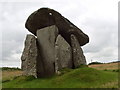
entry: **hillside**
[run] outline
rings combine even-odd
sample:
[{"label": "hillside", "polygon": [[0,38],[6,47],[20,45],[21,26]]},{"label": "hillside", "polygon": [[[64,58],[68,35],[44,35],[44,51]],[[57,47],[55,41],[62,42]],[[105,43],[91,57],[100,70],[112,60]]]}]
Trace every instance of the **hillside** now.
[{"label": "hillside", "polygon": [[12,80],[4,82],[3,83],[3,88],[117,88],[118,86],[118,73],[116,72],[100,70],[97,70],[93,68],[85,67],[81,67],[83,68],[73,69],[75,70],[71,69],[66,69],[62,70],[62,74],[60,75],[56,75],[52,77],[48,78],[43,78],[35,79],[34,77],[30,76],[29,77],[21,76],[17,77]]},{"label": "hillside", "polygon": [[120,65],[120,63],[105,63],[106,64],[97,64],[89,65],[89,67],[94,68],[98,70],[117,70],[118,68],[118,64]]}]

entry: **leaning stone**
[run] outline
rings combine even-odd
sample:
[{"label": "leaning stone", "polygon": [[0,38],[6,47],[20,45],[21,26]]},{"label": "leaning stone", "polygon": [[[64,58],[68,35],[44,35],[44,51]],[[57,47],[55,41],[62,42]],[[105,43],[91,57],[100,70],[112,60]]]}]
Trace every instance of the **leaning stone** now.
[{"label": "leaning stone", "polygon": [[25,47],[21,57],[22,63],[22,69],[24,73],[22,74],[27,75],[32,75],[36,77],[37,77],[37,65],[36,67],[37,61],[37,55],[38,57],[37,49],[36,40],[35,36],[28,34],[26,37],[25,43]]},{"label": "leaning stone", "polygon": [[66,41],[70,44],[70,38],[71,34],[74,34],[77,38],[80,44],[80,46],[82,46],[89,42],[89,38],[88,35],[87,35],[80,29],[72,23],[66,18],[64,17],[58,12],[52,9],[48,8],[41,8],[31,14],[28,18],[25,24],[25,26],[29,31],[35,35],[36,35],[36,33],[38,29],[43,29],[41,28],[47,27],[52,25],[56,25],[58,28],[59,32]]},{"label": "leaning stone", "polygon": [[61,35],[58,35],[57,40],[56,38],[55,49],[55,61],[56,73],[63,68],[72,68],[72,58],[71,47],[70,46],[66,41]]},{"label": "leaning stone", "polygon": [[54,74],[55,72],[55,41],[58,34],[58,28],[54,25],[51,26],[37,30],[37,38],[40,51],[41,55],[41,59],[43,60],[44,72],[45,77],[48,76],[50,76]]},{"label": "leaning stone", "polygon": [[76,68],[83,64],[84,66],[86,64],[86,60],[84,55],[83,52],[82,48],[81,48],[79,43],[75,35],[72,34],[71,36],[71,40],[72,54],[73,54],[72,57],[73,55],[74,68]]}]

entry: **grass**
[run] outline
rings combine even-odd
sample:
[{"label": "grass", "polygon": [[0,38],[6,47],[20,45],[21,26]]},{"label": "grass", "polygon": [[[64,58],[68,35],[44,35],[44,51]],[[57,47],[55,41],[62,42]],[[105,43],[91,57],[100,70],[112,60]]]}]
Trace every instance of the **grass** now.
[{"label": "grass", "polygon": [[0,68],[1,71],[2,69],[2,82],[6,82],[12,80],[14,77],[22,75],[22,73],[21,69],[17,68],[11,68],[7,67],[4,67]]},{"label": "grass", "polygon": [[118,88],[118,72],[114,72],[99,70],[97,70],[93,68],[85,67],[80,67],[82,68],[74,69],[75,70],[71,69],[70,70],[66,69],[62,70],[63,73],[60,75],[55,75],[51,77],[47,78],[39,78],[37,79],[31,76],[18,76],[12,80],[5,82],[2,83],[3,86],[1,87],[6,88]]},{"label": "grass", "polygon": [[11,67],[13,68],[9,67],[4,67],[0,68],[0,70],[5,71],[3,70],[12,71],[17,70],[21,70],[21,69],[17,67],[18,68]]}]

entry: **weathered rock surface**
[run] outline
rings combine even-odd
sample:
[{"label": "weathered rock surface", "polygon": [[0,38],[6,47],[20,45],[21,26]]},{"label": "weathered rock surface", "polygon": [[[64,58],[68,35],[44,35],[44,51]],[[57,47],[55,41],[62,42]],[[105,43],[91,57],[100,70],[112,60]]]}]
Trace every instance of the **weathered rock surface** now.
[{"label": "weathered rock surface", "polygon": [[55,70],[55,41],[58,35],[58,28],[54,25],[51,26],[37,30],[37,38],[40,51],[41,57],[43,63],[44,73],[45,76],[50,76],[54,74]]},{"label": "weathered rock surface", "polygon": [[55,66],[56,72],[62,69],[63,68],[72,68],[72,56],[71,47],[61,35],[58,35],[57,40],[56,38],[55,49]]},{"label": "weathered rock surface", "polygon": [[83,64],[86,64],[86,60],[81,47],[82,46],[89,42],[89,36],[84,33],[83,33],[81,29],[80,29],[63,16],[58,12],[52,9],[46,8],[41,8],[31,14],[28,18],[26,22],[25,26],[30,32],[34,34],[35,35],[27,35],[25,42],[25,47],[21,57],[22,63],[22,68],[24,72],[24,75],[32,75],[36,77],[45,77],[52,76],[56,72],[57,74],[61,74],[60,70],[64,68],[76,68]]},{"label": "weathered rock surface", "polygon": [[43,59],[41,59],[41,54],[38,42],[38,39],[37,41],[37,46],[38,50],[37,63],[36,62],[37,68],[37,77],[44,77],[45,76],[45,72],[44,68]]},{"label": "weathered rock surface", "polygon": [[52,9],[46,8],[42,8],[32,13],[28,18],[26,22],[25,26],[29,31],[35,35],[36,35],[37,30],[39,29],[53,25],[56,25],[58,28],[59,32],[69,44],[71,44],[70,42],[70,38],[71,34],[74,34],[77,38],[81,46],[82,46],[89,42],[89,37],[84,33],[76,26],[67,19],[63,17],[60,13]]},{"label": "weathered rock surface", "polygon": [[36,40],[35,36],[28,34],[26,37],[25,43],[25,47],[23,52],[22,55],[21,59],[22,61],[22,70],[25,72],[22,74],[27,75],[32,75],[36,77],[37,77],[37,68],[36,63],[37,65],[37,58],[38,54],[37,51],[38,53],[37,49]]},{"label": "weathered rock surface", "polygon": [[73,60],[74,68],[76,68],[80,66],[81,64],[85,65],[86,64],[86,60],[84,55],[83,52],[82,48],[81,48],[79,43],[75,35],[72,34],[71,36],[71,40],[72,54]]}]

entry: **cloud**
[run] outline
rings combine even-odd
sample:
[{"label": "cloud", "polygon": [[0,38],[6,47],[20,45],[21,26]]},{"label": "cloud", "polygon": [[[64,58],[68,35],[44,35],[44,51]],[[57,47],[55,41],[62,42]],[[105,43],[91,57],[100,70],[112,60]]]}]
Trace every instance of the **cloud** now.
[{"label": "cloud", "polygon": [[2,47],[2,58],[3,66],[11,66],[20,67],[21,62],[20,58],[24,47],[24,42],[26,35],[27,34],[31,32],[28,32],[24,25],[26,20],[31,13],[36,10],[42,7],[47,7],[52,8],[58,11],[64,16],[81,29],[87,34],[88,34],[90,38],[90,42],[84,46],[82,47],[84,51],[88,63],[91,62],[91,59],[100,61],[104,62],[108,62],[117,59],[118,38],[117,17],[117,1],[113,0],[103,0],[105,1],[97,0],[76,0],[72,1],[68,0],[45,0],[41,1],[35,0],[37,2],[33,2],[33,0],[26,0],[18,2],[17,2],[13,0],[13,2],[6,0],[6,2],[1,0],[0,6],[1,10],[0,11],[1,15],[0,16],[0,29],[2,33],[2,40],[0,40],[1,44],[0,43],[0,47]]}]

